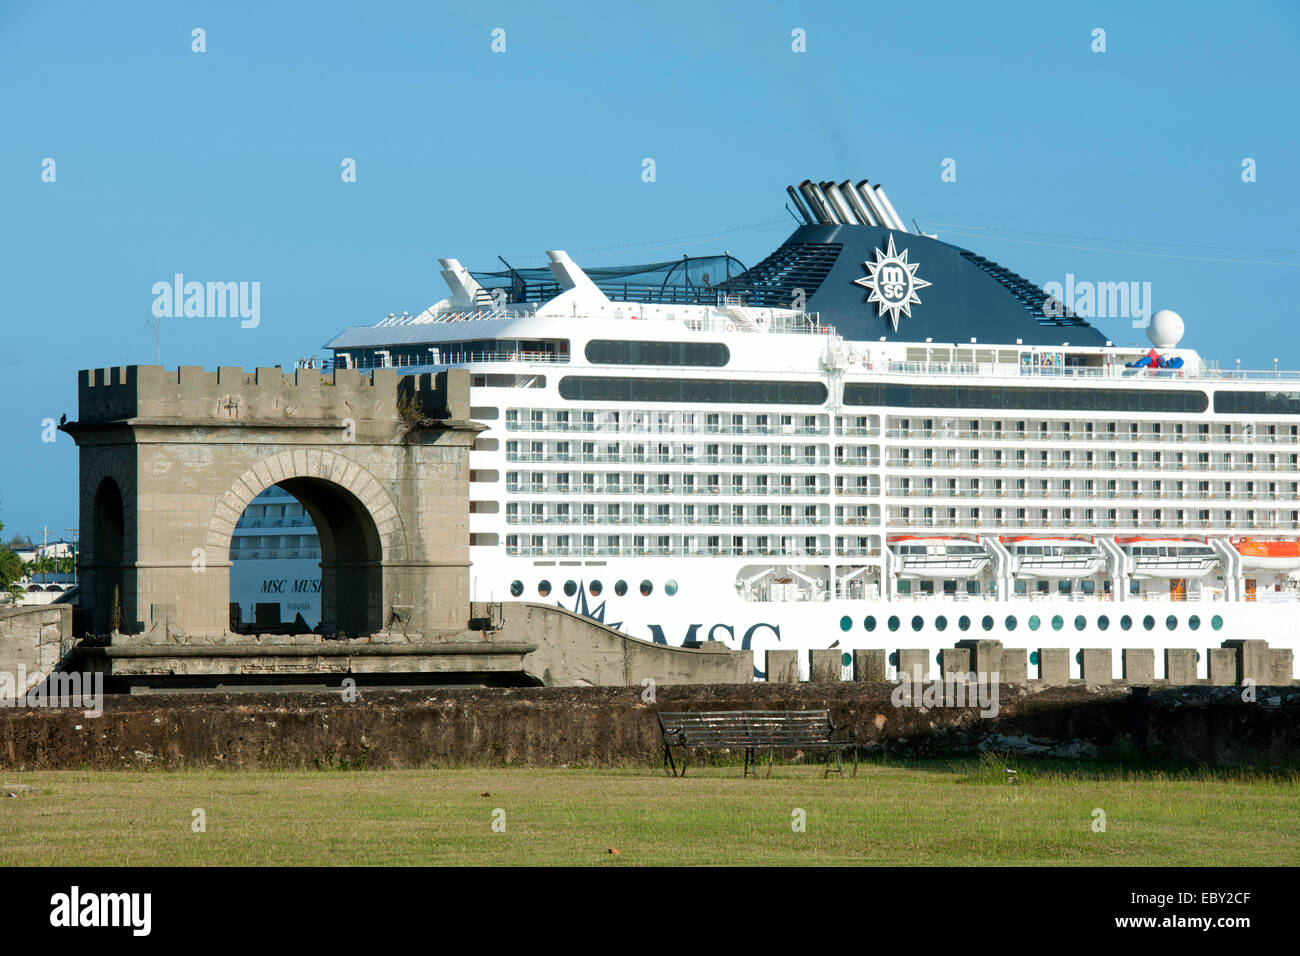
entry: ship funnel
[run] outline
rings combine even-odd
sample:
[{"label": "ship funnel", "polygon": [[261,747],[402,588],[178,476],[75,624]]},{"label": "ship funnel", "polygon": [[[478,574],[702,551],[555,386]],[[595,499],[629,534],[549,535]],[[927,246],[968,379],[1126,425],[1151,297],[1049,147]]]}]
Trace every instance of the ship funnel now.
[{"label": "ship funnel", "polygon": [[815,217],[808,211],[798,191],[792,186],[787,186],[787,192],[793,202],[799,214],[804,220],[807,225],[815,225],[817,221]]},{"label": "ship funnel", "polygon": [[891,228],[901,231],[906,232],[906,227],[903,221],[884,192],[883,188],[879,183],[873,188],[877,198],[889,217],[893,224]]},{"label": "ship funnel", "polygon": [[848,204],[861,223],[870,226],[879,226],[878,222],[863,203],[850,179],[838,185],[838,191]]},{"label": "ship funnel", "polygon": [[826,182],[821,184],[823,190],[840,220],[847,224],[854,225],[859,224],[859,220],[834,182]]}]

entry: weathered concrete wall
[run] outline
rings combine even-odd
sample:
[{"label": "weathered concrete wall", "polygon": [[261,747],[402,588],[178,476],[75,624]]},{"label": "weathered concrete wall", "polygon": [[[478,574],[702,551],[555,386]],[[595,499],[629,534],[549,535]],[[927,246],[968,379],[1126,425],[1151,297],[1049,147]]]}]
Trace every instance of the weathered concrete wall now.
[{"label": "weathered concrete wall", "polygon": [[[1270,648],[1266,640],[1228,640],[1201,653],[1194,649],[1165,649],[1159,677],[1154,648],[1085,648],[1073,655],[1069,648],[1055,647],[1033,650],[1034,662],[1025,648],[1007,649],[998,640],[964,640],[935,653],[928,649],[903,648],[890,652],[874,649],[854,649],[855,668],[873,675],[870,679],[885,680],[886,663],[898,673],[927,680],[951,672],[999,675],[999,682],[1034,686],[1103,685],[1114,683],[1130,687],[1233,686],[1247,683],[1279,685],[1294,683],[1294,652],[1289,648]],[[767,651],[770,682],[797,682],[799,678],[793,651]],[[808,651],[810,667],[821,661],[814,680],[832,681],[842,679],[833,652]],[[1123,676],[1117,680],[1112,677],[1113,657],[1118,652]],[[1197,678],[1198,660],[1206,660],[1207,678]],[[1081,678],[1070,678],[1072,657],[1079,665]]]},{"label": "weathered concrete wall", "polygon": [[[537,650],[523,658],[525,672],[544,686],[642,686],[648,679],[659,685],[734,683],[750,683],[753,678],[753,651],[733,651],[720,643],[707,643],[696,649],[661,645],[637,639],[561,608],[535,604],[509,603],[491,606],[493,613],[502,614],[501,628],[492,639],[537,644]],[[475,616],[488,616],[485,605],[475,605]]]},{"label": "weathered concrete wall", "polygon": [[417,692],[363,691],[356,702],[344,703],[341,694],[197,695],[178,697],[108,697],[102,718],[86,718],[80,710],[0,709],[0,770],[26,770],[91,767],[105,769],[192,765],[233,768],[290,768],[361,762],[369,768],[465,765],[619,765],[658,768],[662,754],[656,710],[829,709],[837,725],[855,728],[866,752],[900,756],[995,750],[1060,757],[1135,756],[1143,745],[1152,757],[1221,763],[1267,762],[1292,767],[1300,754],[1300,689],[1262,688],[1257,702],[1245,703],[1237,689],[1204,687],[1136,694],[1122,688],[1003,688],[996,717],[981,718],[974,708],[895,707],[892,684],[842,683],[793,685],[754,684],[656,688],[654,704],[645,703],[642,687],[600,688],[441,689]]},{"label": "weathered concrete wall", "polygon": [[15,687],[16,691],[23,692],[51,673],[72,647],[72,605],[42,605],[0,609],[0,672],[11,675],[11,680],[16,681],[20,666],[26,675],[22,688]]},{"label": "weathered concrete wall", "polygon": [[109,633],[114,595],[118,595],[122,631],[137,632],[156,626],[164,613],[175,631],[195,635],[221,634],[229,621],[229,547],[235,525],[251,499],[271,485],[280,484],[301,500],[316,525],[322,548],[322,623],[327,633],[366,634],[381,630],[396,615],[410,631],[427,634],[465,628],[468,615],[468,449],[481,427],[468,422],[468,379],[464,370],[399,378],[391,368],[369,374],[341,371],[329,377],[308,369],[285,375],[279,368],[205,370],[194,367],[133,366],[80,373],[79,420],[63,426],[79,444],[82,595],[97,633]]}]

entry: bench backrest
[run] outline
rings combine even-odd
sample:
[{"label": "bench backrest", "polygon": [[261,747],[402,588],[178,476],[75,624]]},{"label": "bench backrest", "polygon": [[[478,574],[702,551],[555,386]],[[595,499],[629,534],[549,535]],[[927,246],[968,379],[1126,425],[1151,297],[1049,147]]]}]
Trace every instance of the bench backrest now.
[{"label": "bench backrest", "polygon": [[673,738],[688,746],[703,744],[745,746],[776,746],[829,740],[834,730],[828,710],[816,711],[734,711],[712,712],[661,712],[658,716],[665,737]]}]

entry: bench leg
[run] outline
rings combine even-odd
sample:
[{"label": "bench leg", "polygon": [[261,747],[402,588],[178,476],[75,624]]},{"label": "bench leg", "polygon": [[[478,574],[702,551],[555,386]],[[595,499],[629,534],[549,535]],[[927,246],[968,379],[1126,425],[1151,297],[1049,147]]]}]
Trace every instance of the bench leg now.
[{"label": "bench leg", "polygon": [[853,748],[853,769],[852,776],[855,780],[858,769],[858,749],[855,741]]},{"label": "bench leg", "polygon": [[679,777],[685,777],[689,760],[689,747],[683,747],[683,757],[680,770]]},{"label": "bench leg", "polygon": [[[746,748],[744,758],[745,762],[744,765],[743,778],[747,778],[749,775],[750,762],[753,755],[753,752],[752,748]],[[757,775],[755,771],[755,778]]]},{"label": "bench leg", "polygon": [[[843,771],[840,756],[840,749],[835,747],[834,752],[836,771],[842,776]],[[828,759],[826,770],[824,774],[824,779],[826,779],[831,771],[830,762]]]},{"label": "bench leg", "polygon": [[668,775],[670,764],[672,768],[671,775],[675,777],[677,773],[675,762],[672,757],[670,746],[665,745],[664,752],[664,761],[663,761],[665,773]]}]

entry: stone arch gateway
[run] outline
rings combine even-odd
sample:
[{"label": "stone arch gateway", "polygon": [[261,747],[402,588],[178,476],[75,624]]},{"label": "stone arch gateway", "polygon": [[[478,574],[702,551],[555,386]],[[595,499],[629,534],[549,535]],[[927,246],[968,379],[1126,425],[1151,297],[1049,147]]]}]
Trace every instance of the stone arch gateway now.
[{"label": "stone arch gateway", "polygon": [[398,625],[405,634],[431,636],[464,630],[468,620],[468,450],[481,426],[468,421],[468,378],[464,370],[400,378],[391,368],[370,373],[221,368],[212,373],[196,367],[131,366],[80,372],[78,420],[63,426],[79,446],[83,592],[92,604],[87,626],[98,634],[108,631],[113,593],[123,634],[161,629],[191,638],[227,632],[231,535],[244,509],[263,490],[277,484],[301,501],[318,527],[322,558],[322,633],[361,637]]}]

